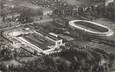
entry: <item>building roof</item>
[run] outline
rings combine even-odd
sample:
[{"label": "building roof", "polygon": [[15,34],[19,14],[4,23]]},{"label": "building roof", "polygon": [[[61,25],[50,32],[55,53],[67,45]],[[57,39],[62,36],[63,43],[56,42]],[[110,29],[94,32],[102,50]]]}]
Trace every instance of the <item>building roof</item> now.
[{"label": "building roof", "polygon": [[54,35],[48,34],[47,37],[48,37],[55,41],[61,40],[61,38],[53,36]]},{"label": "building roof", "polygon": [[98,1],[94,0],[96,1],[92,0],[64,0],[68,3],[66,4],[73,5],[79,7],[88,7],[93,5],[100,4],[104,3],[104,0],[99,0],[101,1],[97,0]]},{"label": "building roof", "polygon": [[[47,42],[42,40],[42,41],[39,38],[35,37],[33,35],[23,36],[23,38],[34,45],[41,48],[41,49],[45,50],[50,48],[48,48],[48,45],[52,45],[49,43],[48,42],[46,43]],[[34,34],[35,35],[35,34]]]},{"label": "building roof", "polygon": [[63,39],[61,38],[57,35],[58,36],[54,36],[57,34],[53,35],[53,33],[48,33],[40,31],[36,31],[40,33],[47,38],[49,38],[53,40],[53,41],[57,41]]}]

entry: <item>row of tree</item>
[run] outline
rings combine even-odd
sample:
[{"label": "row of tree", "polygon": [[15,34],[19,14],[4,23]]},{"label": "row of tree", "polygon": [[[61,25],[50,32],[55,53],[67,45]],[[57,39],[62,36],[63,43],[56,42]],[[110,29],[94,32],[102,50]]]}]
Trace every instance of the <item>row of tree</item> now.
[{"label": "row of tree", "polygon": [[52,54],[51,55],[38,57],[38,59],[32,62],[29,62],[25,63],[25,65],[17,67],[13,66],[13,65],[9,67],[8,71],[23,72],[109,72],[109,69],[112,65],[113,59],[114,61],[113,57],[115,57],[111,54],[109,54],[104,51],[99,49],[95,49],[87,48],[88,49],[82,48],[84,49],[76,48],[72,48],[69,50],[64,50],[60,53]]}]

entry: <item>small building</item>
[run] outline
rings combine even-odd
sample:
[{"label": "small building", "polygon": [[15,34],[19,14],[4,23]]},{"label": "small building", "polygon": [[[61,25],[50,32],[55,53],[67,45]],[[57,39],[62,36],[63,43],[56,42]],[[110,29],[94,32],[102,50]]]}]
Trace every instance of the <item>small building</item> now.
[{"label": "small building", "polygon": [[105,0],[105,6],[106,6],[110,5],[108,4],[114,2],[114,0]]},{"label": "small building", "polygon": [[48,41],[53,43],[55,45],[51,46],[55,48],[58,47],[63,46],[63,40],[59,37],[52,34],[54,33],[50,33],[46,36],[45,37]]},{"label": "small building", "polygon": [[20,48],[22,46],[20,42],[21,41],[18,41],[15,37],[10,39],[9,40],[11,45],[15,48]]},{"label": "small building", "polygon": [[12,47],[13,46],[15,48],[20,48],[22,46],[20,42],[16,41],[13,41]]},{"label": "small building", "polygon": [[43,17],[44,16],[52,15],[53,11],[50,9],[44,8],[42,9],[43,13]]}]

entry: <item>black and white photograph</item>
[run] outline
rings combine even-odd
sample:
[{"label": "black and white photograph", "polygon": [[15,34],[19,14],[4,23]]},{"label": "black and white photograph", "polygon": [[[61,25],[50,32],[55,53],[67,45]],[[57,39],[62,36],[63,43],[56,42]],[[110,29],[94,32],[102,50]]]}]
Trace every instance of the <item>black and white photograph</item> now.
[{"label": "black and white photograph", "polygon": [[0,0],[0,72],[115,72],[115,0]]}]

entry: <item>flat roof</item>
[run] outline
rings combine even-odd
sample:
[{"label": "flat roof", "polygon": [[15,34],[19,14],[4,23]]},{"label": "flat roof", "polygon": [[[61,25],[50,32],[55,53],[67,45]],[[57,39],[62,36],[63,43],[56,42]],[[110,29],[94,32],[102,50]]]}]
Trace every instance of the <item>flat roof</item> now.
[{"label": "flat roof", "polygon": [[33,44],[37,46],[38,47],[39,47],[44,50],[51,49],[47,47],[50,46],[48,45],[52,45],[45,40],[41,40],[43,39],[39,40],[41,39],[37,37],[39,36],[35,34],[30,34],[22,37],[24,38],[24,39]]},{"label": "flat roof", "polygon": [[41,34],[42,34],[42,35],[50,38],[56,41],[63,39],[58,36],[57,37],[45,32],[40,31],[36,31]]}]

